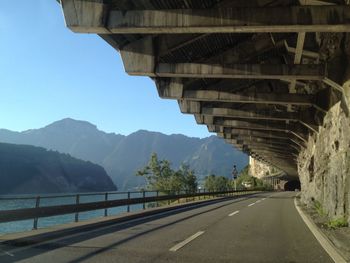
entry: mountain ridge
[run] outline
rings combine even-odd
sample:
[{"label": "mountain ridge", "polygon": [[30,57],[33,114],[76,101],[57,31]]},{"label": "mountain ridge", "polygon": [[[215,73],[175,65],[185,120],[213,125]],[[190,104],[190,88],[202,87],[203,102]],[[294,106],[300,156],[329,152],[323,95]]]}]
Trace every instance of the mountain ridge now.
[{"label": "mountain ridge", "polygon": [[138,177],[134,176],[137,170],[146,165],[152,153],[156,152],[160,159],[165,159],[170,160],[174,168],[178,168],[183,163],[189,164],[196,172],[200,179],[212,173],[226,176],[230,176],[233,164],[236,164],[240,170],[248,163],[248,157],[231,146],[227,144],[221,139],[214,135],[204,138],[191,137],[181,134],[175,134],[167,135],[160,132],[152,131],[141,129],[128,135],[122,135],[113,132],[109,133],[99,130],[97,126],[86,121],[75,120],[71,118],[66,118],[37,129],[32,129],[21,132],[14,132],[4,129],[0,129],[0,142],[20,144],[25,144],[43,147],[47,149],[69,154],[74,157],[101,165],[111,177],[120,190],[126,190],[138,187],[142,187],[145,183],[142,177]]}]

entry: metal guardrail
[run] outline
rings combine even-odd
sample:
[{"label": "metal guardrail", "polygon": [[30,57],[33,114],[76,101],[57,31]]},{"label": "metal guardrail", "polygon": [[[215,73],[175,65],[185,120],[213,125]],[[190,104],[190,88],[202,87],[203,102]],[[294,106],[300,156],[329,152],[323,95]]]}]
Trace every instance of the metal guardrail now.
[{"label": "metal guardrail", "polygon": [[[143,209],[146,209],[146,203],[156,203],[157,207],[159,201],[169,201],[168,205],[171,200],[177,200],[185,198],[190,198],[208,196],[234,195],[239,193],[243,194],[257,190],[236,190],[208,192],[200,191],[195,193],[165,194],[159,195],[161,194],[157,191],[125,192],[95,193],[68,195],[45,196],[29,197],[21,196],[23,197],[0,197],[0,200],[35,200],[35,207],[0,211],[0,223],[24,220],[33,219],[33,229],[37,229],[38,225],[38,218],[70,214],[75,214],[75,222],[79,222],[79,213],[84,212],[104,209],[104,216],[108,216],[108,208],[111,208],[123,206],[127,206],[127,212],[130,212],[130,205],[143,204]],[[68,198],[66,197],[75,198],[75,204],[69,204],[49,206],[40,206],[40,202],[42,199],[57,198]],[[104,195],[104,201],[80,203],[80,197],[85,196],[98,196]],[[109,200],[108,199],[110,195],[121,194],[127,195],[127,199]],[[131,198],[131,194],[136,193],[143,196],[141,197]],[[153,192],[154,196],[147,196],[145,195]]]}]

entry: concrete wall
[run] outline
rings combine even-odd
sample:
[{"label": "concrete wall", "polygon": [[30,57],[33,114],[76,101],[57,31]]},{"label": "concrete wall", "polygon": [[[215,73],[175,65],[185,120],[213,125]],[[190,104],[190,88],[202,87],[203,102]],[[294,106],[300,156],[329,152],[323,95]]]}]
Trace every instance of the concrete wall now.
[{"label": "concrete wall", "polygon": [[343,110],[340,102],[332,107],[330,111],[326,114],[323,125],[320,129],[318,134],[314,134],[309,140],[306,148],[300,154],[298,160],[298,169],[301,183],[302,193],[302,201],[308,205],[312,205],[312,199],[319,201],[330,218],[337,218],[345,215],[350,223],[350,128],[350,117],[347,117]]}]

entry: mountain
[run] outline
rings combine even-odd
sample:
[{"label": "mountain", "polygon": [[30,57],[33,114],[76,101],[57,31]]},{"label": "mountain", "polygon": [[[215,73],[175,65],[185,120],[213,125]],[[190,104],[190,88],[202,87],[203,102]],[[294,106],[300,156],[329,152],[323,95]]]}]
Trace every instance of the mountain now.
[{"label": "mountain", "polygon": [[0,142],[34,145],[69,154],[74,157],[93,162],[103,166],[121,191],[144,185],[144,178],[134,176],[137,170],[146,165],[152,153],[156,152],[159,158],[170,160],[174,168],[178,168],[183,163],[187,163],[193,168],[200,179],[212,173],[219,175],[230,176],[233,165],[235,163],[240,171],[248,162],[248,157],[228,144],[223,140],[215,136],[208,137],[203,139],[184,136],[179,134],[167,135],[157,132],[153,132],[141,130],[126,136],[113,133],[106,133],[97,129],[95,125],[85,121],[79,121],[68,118],[53,123],[43,128],[30,130],[22,132],[15,132],[7,130],[0,130]]},{"label": "mountain", "polygon": [[110,178],[102,167],[87,161],[83,161],[72,157],[69,155],[47,150],[43,148],[26,145],[20,145],[0,143],[0,194],[31,194],[54,193],[81,192],[112,191],[117,189]]}]

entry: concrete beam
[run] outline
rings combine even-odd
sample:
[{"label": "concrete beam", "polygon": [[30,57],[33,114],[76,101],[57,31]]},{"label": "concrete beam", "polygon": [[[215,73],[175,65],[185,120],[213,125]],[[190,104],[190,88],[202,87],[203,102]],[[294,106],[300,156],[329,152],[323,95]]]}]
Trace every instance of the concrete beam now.
[{"label": "concrete beam", "polygon": [[230,134],[224,134],[223,136],[217,135],[227,140],[233,140],[237,142],[244,142],[244,144],[255,143],[261,143],[274,146],[274,145],[278,146],[287,147],[291,147],[297,151],[299,152],[301,149],[301,147],[293,142],[289,140],[271,139],[264,138],[260,137],[238,136],[230,136]]},{"label": "concrete beam", "polygon": [[[215,56],[210,59],[205,59],[206,63],[176,63],[172,64],[166,63],[156,63],[156,59],[159,47],[162,46],[153,36],[146,36],[127,45],[120,50],[126,72],[131,75],[155,77],[190,78],[218,78],[241,79],[274,79],[278,80],[282,79],[295,80],[322,80],[325,76],[325,67],[322,65],[290,65],[282,64],[278,65],[274,64],[242,64],[239,59],[243,58],[243,54],[238,56],[237,50],[233,49],[226,54],[225,52],[220,56]],[[262,47],[252,46],[252,50],[250,56],[255,56],[257,52],[271,47],[271,43],[265,39],[261,39]],[[231,64],[233,63],[241,63],[239,64]]]},{"label": "concrete beam", "polygon": [[[243,62],[247,62],[261,54],[279,48],[286,49],[285,42],[287,41],[282,40],[275,43],[267,32],[266,34],[257,34],[252,37],[247,38],[238,43],[233,47],[223,51],[221,50],[216,54],[213,55],[208,58],[204,57],[195,62],[203,62],[211,64],[238,64]],[[158,36],[160,49],[158,55],[161,61],[166,62],[169,57],[173,59],[175,54],[184,48],[193,48],[194,43],[203,41],[204,38],[209,38],[211,34],[205,34],[195,37],[185,34],[180,37],[186,36],[191,39],[186,39],[180,43],[174,46],[173,42],[177,42],[179,35],[162,35]],[[175,61],[178,62],[188,62],[186,61]]]},{"label": "concrete beam", "polygon": [[135,75],[144,75],[144,72],[153,72],[156,66],[155,57],[154,55],[156,47],[154,42],[153,37],[150,36],[134,41],[130,44],[124,47],[120,52],[124,65],[125,70],[130,74]]},{"label": "concrete beam", "polygon": [[[260,147],[256,147],[255,150],[258,151],[265,153],[267,155],[273,155],[280,156],[280,158],[284,158],[288,157],[288,158],[292,157],[294,158],[295,156],[288,152],[279,150],[280,149],[268,149]],[[244,152],[249,154],[252,150],[253,148],[248,145],[234,141],[235,140],[224,140],[228,143],[232,145],[236,148]]]},{"label": "concrete beam", "polygon": [[178,63],[174,64],[166,63],[159,63],[154,71],[150,71],[144,70],[144,72],[136,72],[132,69],[126,70],[129,75],[137,75],[153,77],[178,78],[214,78],[237,79],[274,79],[278,80],[283,79],[310,80],[322,80],[326,74],[324,65],[306,64],[297,65],[281,64],[239,64],[227,65],[200,63]]},{"label": "concrete beam", "polygon": [[[293,163],[295,162],[295,158],[294,156],[286,155],[281,155],[277,153],[269,152],[262,152],[258,150],[253,151],[248,149],[246,153],[252,156],[252,157],[261,159],[270,164],[272,164],[277,167],[280,165],[282,160],[287,161],[285,160],[292,161]],[[277,161],[276,160],[277,158],[278,162],[274,162],[273,160]]]},{"label": "concrete beam", "polygon": [[286,123],[283,124],[278,122],[264,121],[239,120],[235,120],[224,118],[209,116],[204,115],[204,116],[195,114],[195,118],[198,124],[213,125],[217,125],[227,127],[239,128],[240,127],[245,127],[258,130],[277,131],[295,131],[302,134],[308,134],[308,130],[304,128],[304,127],[297,123],[290,124]]},{"label": "concrete beam", "polygon": [[[298,34],[297,41],[297,45],[295,51],[294,64],[299,64],[301,63],[302,55],[304,47],[305,38],[306,34],[305,32],[299,32]],[[295,93],[296,91],[296,80],[292,80],[289,86],[289,89],[291,93]]]},{"label": "concrete beam", "polygon": [[300,123],[314,132],[318,132],[318,125],[313,117],[311,116],[310,111],[297,112],[279,112],[275,111],[239,110],[229,108],[209,107],[201,107],[201,103],[199,102],[184,100],[178,100],[181,112],[187,114],[197,114],[213,116],[218,117],[222,117],[236,119],[240,120],[241,119],[264,120],[287,121],[292,121]]},{"label": "concrete beam", "polygon": [[288,142],[295,145],[296,146],[300,149],[305,147],[305,143],[297,138],[292,136],[289,133],[281,132],[257,131],[249,130],[242,130],[236,129],[238,130],[230,130],[229,132],[225,133],[226,132],[217,133],[218,136],[227,139],[251,138],[263,139],[276,141],[287,142]]},{"label": "concrete beam", "polygon": [[[273,80],[265,81],[267,80],[244,79],[180,79],[183,80],[184,90],[213,90],[220,91],[241,92],[246,90],[250,88],[250,87],[254,87],[256,91],[261,91],[262,94],[265,91],[271,91],[271,87],[267,83],[273,83],[273,85],[278,86],[277,90],[284,92],[288,92],[286,83],[278,80]],[[166,79],[158,79],[157,82],[160,82],[160,85],[167,86],[171,87],[173,79],[164,80]]]},{"label": "concrete beam", "polygon": [[[277,149],[267,149],[259,147],[250,147],[247,145],[238,144],[234,142],[227,142],[233,145],[235,147],[248,154],[255,153],[259,154],[262,157],[267,157],[280,158],[278,159],[283,160],[292,161],[294,165],[295,162],[296,164],[296,160],[298,156],[297,154],[279,150]],[[274,165],[277,166],[278,168],[278,165]]]},{"label": "concrete beam", "polygon": [[212,90],[188,90],[184,89],[182,82],[176,81],[157,81],[157,86],[158,92],[160,97],[166,99],[175,99],[179,100],[181,99],[195,101],[223,102],[238,103],[264,104],[283,105],[287,105],[289,104],[303,106],[314,106],[314,98],[312,95],[300,94],[294,94],[260,93],[235,93]]},{"label": "concrete beam", "polygon": [[315,95],[282,93],[271,93],[266,92],[262,93],[254,93],[250,92],[240,93],[227,92],[223,91],[208,89],[201,89],[189,90],[185,88],[181,78],[175,78],[173,79],[156,79],[156,83],[159,96],[164,99],[170,99],[185,100],[202,102],[224,102],[233,103],[262,104],[281,105],[285,106],[290,105],[307,106],[311,106],[318,110],[321,115],[327,112],[325,105],[318,105],[320,104]]},{"label": "concrete beam", "polygon": [[269,151],[279,152],[282,154],[288,153],[288,155],[292,155],[296,157],[297,157],[299,153],[300,152],[293,148],[292,148],[287,145],[284,146],[280,145],[275,145],[263,143],[245,142],[234,140],[225,140],[229,143],[237,145],[245,145],[247,148],[252,149],[259,149]]},{"label": "concrete beam", "polygon": [[288,133],[296,137],[305,143],[307,143],[308,137],[308,132],[303,129],[298,125],[285,124],[285,125],[268,124],[268,123],[264,124],[260,124],[244,121],[220,121],[210,125],[207,124],[209,132],[224,132],[225,128],[233,129],[254,130],[258,131],[262,131],[283,132]]},{"label": "concrete beam", "polygon": [[294,162],[296,162],[296,158],[299,156],[297,154],[291,153],[281,150],[270,149],[266,149],[255,147],[247,147],[248,152],[253,152],[258,153],[262,156],[266,155],[267,156],[272,155],[280,158],[286,160],[291,160]]},{"label": "concrete beam", "polygon": [[[250,110],[243,110],[228,108],[224,106],[223,107],[217,106],[213,107],[207,106],[202,106],[200,101],[191,100],[183,99],[179,99],[178,102],[181,112],[185,114],[199,114],[215,116],[230,117],[238,117],[250,119],[262,119],[292,121],[297,121],[301,120],[309,123],[315,125],[317,125],[312,118],[311,111],[293,112],[280,112],[273,110],[258,110],[254,109]],[[246,103],[249,101],[256,101],[258,105],[260,101],[274,102],[270,104],[279,104],[284,105],[281,100],[277,101],[278,94],[259,93],[257,94],[250,93],[252,94],[231,94],[233,98],[237,98],[232,102]],[[292,94],[282,94],[282,99],[287,99],[289,95],[291,95],[291,100],[296,101],[296,98],[302,98],[304,101],[302,106],[312,106],[312,96],[295,96]],[[272,97],[276,97],[274,101],[268,98],[269,94],[271,98]],[[309,99],[308,104],[304,103]],[[215,100],[208,100],[210,101],[216,101]],[[209,93],[213,93],[210,90]]]},{"label": "concrete beam", "polygon": [[[267,144],[262,143],[246,142],[244,141],[243,143],[238,141],[237,144],[241,144],[246,146],[247,148],[251,149],[255,149],[255,150],[259,149],[269,151],[277,151],[281,154],[287,152],[295,157],[297,157],[299,153],[299,151],[294,148],[289,146],[290,145],[285,145]],[[232,144],[236,140],[227,140],[227,142]]]},{"label": "concrete beam", "polygon": [[306,140],[302,140],[298,137],[288,131],[279,131],[261,130],[257,130],[246,128],[239,128],[225,127],[214,125],[209,125],[207,129],[211,132],[215,132],[219,134],[230,134],[235,137],[240,136],[247,136],[267,138],[278,139],[288,139],[292,141],[297,145],[304,148],[306,147]]},{"label": "concrete beam", "polygon": [[108,14],[108,6],[102,2],[103,0],[88,1],[80,0],[60,0],[64,16],[66,26],[74,32],[85,33],[90,33],[107,34],[111,32],[106,28],[106,21]]},{"label": "concrete beam", "polygon": [[108,32],[111,34],[156,34],[211,33],[246,33],[285,32],[350,32],[350,7],[338,5],[336,6],[313,6],[271,7],[262,8],[246,7],[240,7],[220,9],[182,9],[176,10],[172,9],[168,10],[107,10],[108,6],[104,4],[102,0],[93,2],[81,0],[61,0],[67,26],[74,32],[94,33],[101,34]]}]

